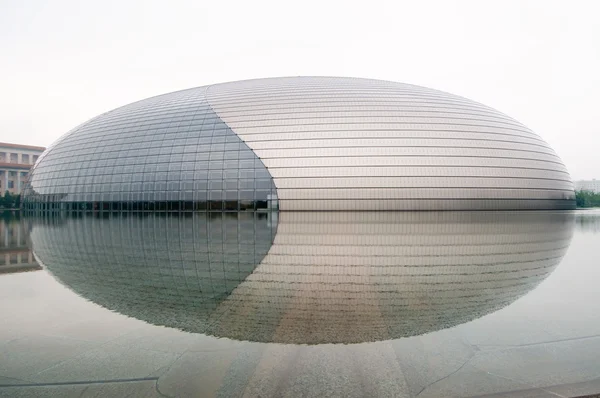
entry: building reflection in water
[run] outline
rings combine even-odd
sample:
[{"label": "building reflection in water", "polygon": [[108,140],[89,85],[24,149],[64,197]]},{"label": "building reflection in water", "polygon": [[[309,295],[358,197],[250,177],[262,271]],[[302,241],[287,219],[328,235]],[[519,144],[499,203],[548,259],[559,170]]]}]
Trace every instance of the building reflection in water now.
[{"label": "building reflection in water", "polygon": [[58,280],[83,297],[111,310],[157,325],[163,325],[187,331],[240,340],[302,344],[345,343],[385,340],[423,334],[461,324],[501,309],[533,289],[553,271],[568,249],[574,226],[573,215],[565,212],[323,213],[197,213],[178,216],[165,215],[90,217],[37,220],[31,234],[36,256]]},{"label": "building reflection in water", "polygon": [[12,218],[2,217],[0,220],[0,274],[23,272],[41,270],[34,257],[30,248],[29,235],[31,226],[29,222],[23,220],[18,218]]}]

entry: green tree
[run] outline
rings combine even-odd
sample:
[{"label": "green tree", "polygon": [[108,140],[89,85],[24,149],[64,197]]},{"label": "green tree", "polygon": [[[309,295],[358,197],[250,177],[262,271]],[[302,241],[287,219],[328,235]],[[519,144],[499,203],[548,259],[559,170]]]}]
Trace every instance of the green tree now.
[{"label": "green tree", "polygon": [[576,191],[576,203],[577,207],[585,208],[594,207],[600,207],[600,193],[595,193],[591,191],[582,190],[580,191]]},{"label": "green tree", "polygon": [[4,195],[0,197],[0,208],[9,209],[18,208],[20,204],[20,195],[12,194],[8,191],[5,191]]}]

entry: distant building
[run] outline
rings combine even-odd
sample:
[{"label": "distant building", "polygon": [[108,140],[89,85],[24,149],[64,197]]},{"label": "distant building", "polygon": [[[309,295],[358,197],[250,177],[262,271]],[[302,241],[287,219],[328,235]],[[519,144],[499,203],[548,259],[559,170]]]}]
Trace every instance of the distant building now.
[{"label": "distant building", "polygon": [[34,165],[38,158],[45,149],[44,147],[4,143],[0,142],[0,195],[8,191],[13,194],[20,194],[22,188],[29,174],[30,168]]},{"label": "distant building", "polygon": [[582,190],[591,191],[595,193],[600,193],[600,180],[593,179],[591,180],[583,180],[575,181],[574,184],[575,190],[580,191]]}]

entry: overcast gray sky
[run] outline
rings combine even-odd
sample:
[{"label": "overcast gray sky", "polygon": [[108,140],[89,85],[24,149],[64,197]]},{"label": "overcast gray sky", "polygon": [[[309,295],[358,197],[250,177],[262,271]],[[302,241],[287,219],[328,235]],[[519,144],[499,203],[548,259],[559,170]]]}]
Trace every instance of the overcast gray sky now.
[{"label": "overcast gray sky", "polygon": [[0,141],[47,146],[72,127],[110,109],[157,94],[213,83],[261,77],[311,75],[326,75],[377,78],[422,85],[467,97],[507,113],[541,135],[561,156],[575,179],[600,177],[600,1],[350,1],[162,1],[0,0]]}]

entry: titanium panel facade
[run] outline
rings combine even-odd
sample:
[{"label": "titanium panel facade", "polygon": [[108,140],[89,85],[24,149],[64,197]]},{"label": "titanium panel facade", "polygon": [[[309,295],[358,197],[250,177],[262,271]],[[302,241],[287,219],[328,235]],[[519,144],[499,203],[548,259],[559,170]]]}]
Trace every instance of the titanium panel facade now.
[{"label": "titanium panel facade", "polygon": [[281,210],[468,210],[499,209],[551,209],[574,208],[573,186],[567,170],[556,154],[540,137],[513,119],[488,107],[451,94],[412,85],[365,79],[317,77],[298,77],[281,79],[264,79],[215,85],[208,88],[207,97],[213,109],[260,158],[274,178]]},{"label": "titanium panel facade", "polygon": [[36,165],[25,191],[24,206],[30,209],[65,208],[97,208],[109,210],[240,210],[278,207],[282,210],[442,210],[569,209],[575,207],[573,185],[567,170],[556,154],[539,136],[508,116],[470,100],[435,90],[406,84],[366,79],[318,77],[295,77],[252,80],[212,85],[163,95],[131,104],[99,116],[71,131],[45,152]]}]

